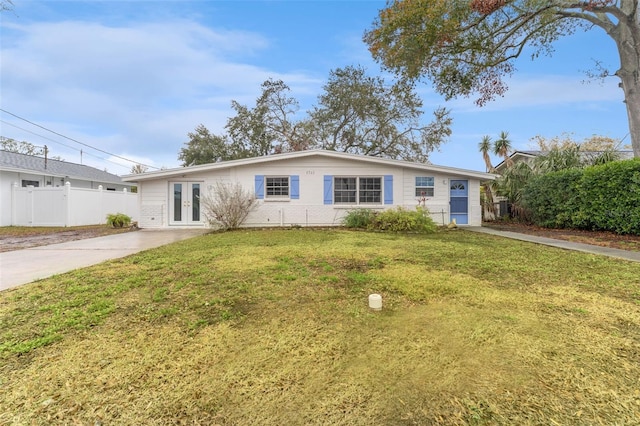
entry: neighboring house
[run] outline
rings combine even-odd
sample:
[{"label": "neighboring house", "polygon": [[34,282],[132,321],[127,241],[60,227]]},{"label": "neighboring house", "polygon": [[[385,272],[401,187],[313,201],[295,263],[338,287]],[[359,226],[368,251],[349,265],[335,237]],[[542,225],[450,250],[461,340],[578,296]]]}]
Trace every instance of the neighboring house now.
[{"label": "neighboring house", "polygon": [[48,188],[65,187],[66,183],[70,182],[73,188],[92,189],[96,190],[101,188],[106,191],[122,191],[126,188],[129,192],[134,185],[125,182],[118,176],[89,166],[35,156],[0,150],[0,226],[12,225],[12,212],[14,208],[12,204],[12,187],[16,185],[21,188],[33,187],[38,188]]},{"label": "neighboring house", "polygon": [[258,200],[257,206],[250,214],[243,225],[249,227],[278,226],[338,226],[347,212],[355,208],[382,209],[401,206],[414,209],[420,202],[429,210],[436,223],[447,224],[454,218],[459,225],[481,225],[480,182],[496,178],[491,174],[468,170],[321,150],[310,150],[157,171],[123,177],[124,181],[138,183],[140,210],[139,226],[143,228],[194,227],[205,226],[206,220],[200,199],[210,192],[216,182],[240,183],[244,189],[254,192]]},{"label": "neighboring house", "polygon": [[[521,162],[532,162],[535,158],[545,154],[545,151],[535,150],[530,151],[514,151],[509,157],[512,163],[515,164]],[[629,150],[614,151],[620,160],[624,160],[633,158],[633,151]],[[581,151],[581,155],[594,157],[603,153],[604,152],[588,151]],[[503,161],[495,167],[498,174],[502,173],[507,166],[505,161]]]}]

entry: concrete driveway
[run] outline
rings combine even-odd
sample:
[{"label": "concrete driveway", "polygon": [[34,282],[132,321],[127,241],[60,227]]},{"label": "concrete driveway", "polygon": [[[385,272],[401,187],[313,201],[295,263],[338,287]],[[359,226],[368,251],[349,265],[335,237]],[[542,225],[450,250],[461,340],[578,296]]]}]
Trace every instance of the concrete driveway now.
[{"label": "concrete driveway", "polygon": [[0,253],[0,291],[19,286],[43,278],[100,263],[112,259],[124,257],[141,251],[205,234],[207,229],[153,230],[139,230],[139,231],[74,241]]}]

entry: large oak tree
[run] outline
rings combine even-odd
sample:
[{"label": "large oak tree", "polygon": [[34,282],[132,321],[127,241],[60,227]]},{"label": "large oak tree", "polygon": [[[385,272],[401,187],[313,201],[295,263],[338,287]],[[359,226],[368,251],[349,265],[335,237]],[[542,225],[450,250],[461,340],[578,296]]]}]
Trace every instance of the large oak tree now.
[{"label": "large oak tree", "polygon": [[640,158],[640,23],[638,7],[639,0],[450,0],[392,0],[380,13],[372,28],[366,32],[364,38],[374,58],[390,70],[407,80],[427,78],[433,83],[436,90],[448,99],[458,96],[478,95],[477,104],[482,105],[505,92],[507,87],[503,79],[514,72],[514,60],[530,48],[534,56],[553,53],[553,42],[576,31],[599,28],[615,41],[620,59],[620,68],[614,72],[602,71],[602,76],[616,75],[624,94],[634,155]]},{"label": "large oak tree", "polygon": [[267,80],[262,85],[262,93],[253,108],[231,101],[236,116],[229,118],[225,127],[227,134],[214,135],[203,125],[198,126],[195,131],[188,134],[189,139],[178,155],[184,166],[316,148],[373,156],[422,162],[427,162],[429,154],[445,142],[451,132],[451,119],[448,111],[442,108],[435,110],[432,122],[427,124],[422,122],[422,102],[414,91],[414,86],[403,81],[389,86],[381,77],[369,77],[362,67],[347,67],[332,71],[316,106],[304,117],[300,116],[299,105],[296,99],[289,95],[289,87],[281,81]]},{"label": "large oak tree", "polygon": [[318,103],[310,114],[310,122],[316,146],[326,149],[357,154],[421,162],[427,162],[429,153],[438,148],[450,134],[451,119],[447,110],[441,108],[434,110],[434,120],[426,126],[422,121],[422,102],[411,85],[401,81],[389,86],[381,77],[368,76],[362,67],[350,66],[332,71],[323,93],[318,98]]}]

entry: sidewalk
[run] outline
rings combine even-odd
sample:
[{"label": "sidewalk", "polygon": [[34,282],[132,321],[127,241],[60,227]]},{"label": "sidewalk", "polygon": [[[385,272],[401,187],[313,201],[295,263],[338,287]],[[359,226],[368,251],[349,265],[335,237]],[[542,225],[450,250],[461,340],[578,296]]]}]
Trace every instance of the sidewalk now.
[{"label": "sidewalk", "polygon": [[0,291],[19,286],[43,278],[100,263],[108,260],[127,256],[145,250],[168,244],[204,234],[207,229],[149,230],[144,230],[74,241],[0,253]]},{"label": "sidewalk", "polygon": [[496,230],[491,228],[483,227],[466,227],[461,229],[509,238],[570,250],[578,251],[617,258],[636,262],[640,262],[640,252],[623,250],[567,241],[548,238],[513,232]]}]

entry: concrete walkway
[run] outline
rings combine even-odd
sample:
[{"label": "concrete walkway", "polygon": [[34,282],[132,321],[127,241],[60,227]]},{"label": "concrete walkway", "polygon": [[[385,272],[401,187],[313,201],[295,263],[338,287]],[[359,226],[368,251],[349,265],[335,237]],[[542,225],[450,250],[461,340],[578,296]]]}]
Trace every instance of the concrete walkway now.
[{"label": "concrete walkway", "polygon": [[640,262],[640,252],[623,250],[580,243],[573,242],[542,237],[513,232],[496,230],[491,228],[483,227],[466,227],[461,229],[470,231],[484,233],[524,241],[565,249],[612,257],[636,262]]},{"label": "concrete walkway", "polygon": [[206,233],[207,229],[151,230],[144,230],[74,241],[0,253],[0,291],[19,286],[43,278],[100,263],[112,259],[124,257],[138,252],[197,236]]}]

